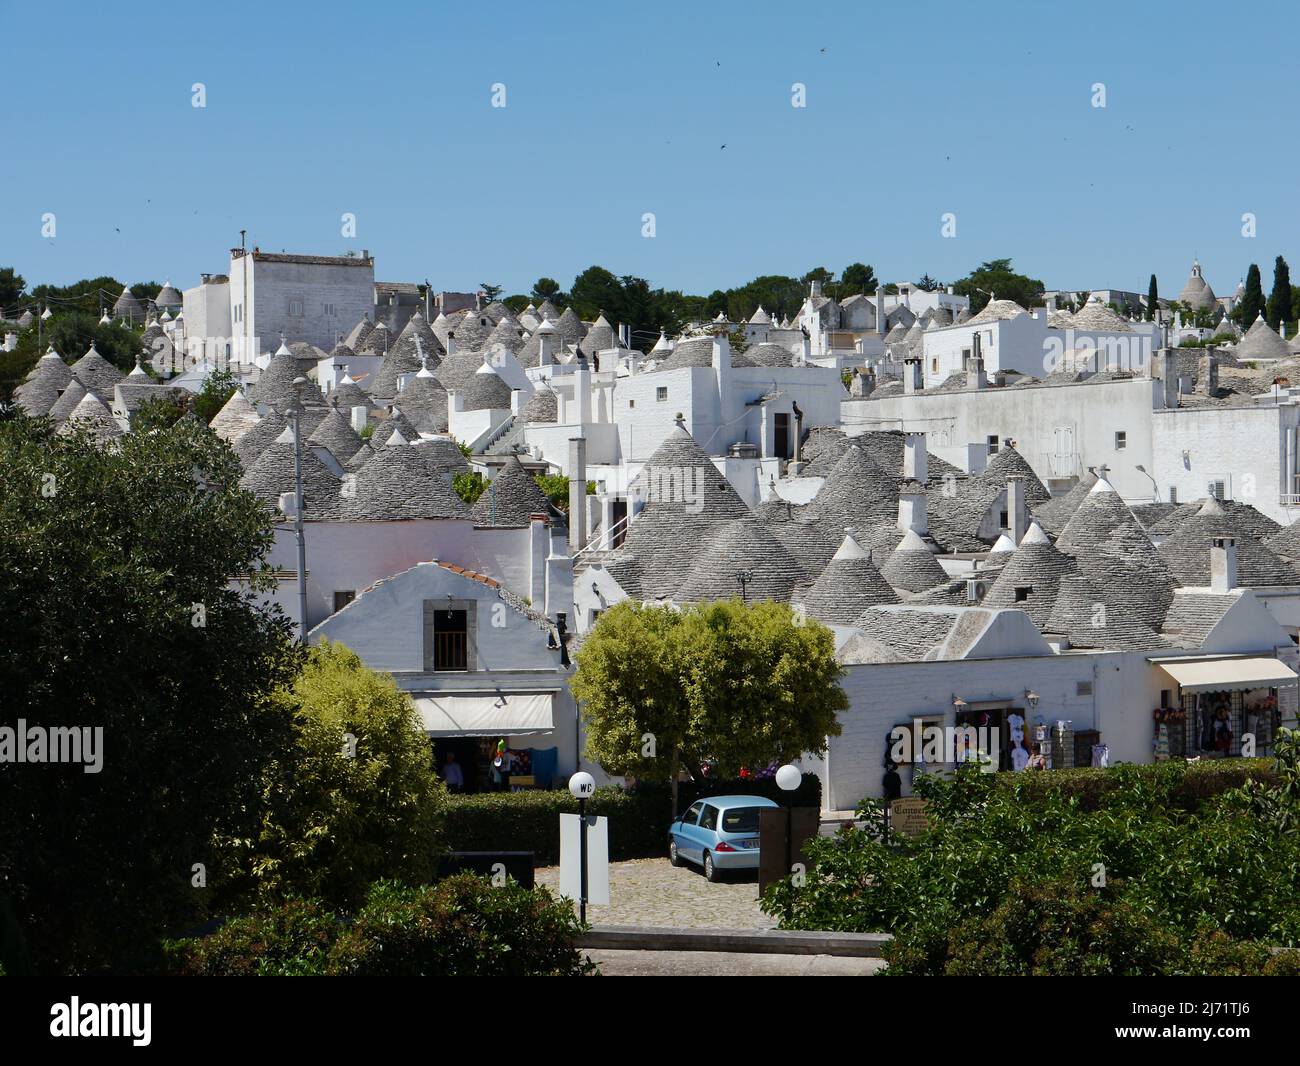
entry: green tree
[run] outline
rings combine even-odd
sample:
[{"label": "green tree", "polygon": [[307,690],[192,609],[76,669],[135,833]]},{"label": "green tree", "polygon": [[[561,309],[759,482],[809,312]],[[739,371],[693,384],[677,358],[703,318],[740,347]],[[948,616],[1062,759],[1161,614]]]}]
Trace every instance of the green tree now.
[{"label": "green tree", "polygon": [[452,480],[453,489],[466,504],[472,506],[488,487],[488,482],[480,471],[467,471],[460,473],[454,474]]},{"label": "green tree", "polygon": [[234,374],[227,368],[214,370],[207,375],[200,390],[193,403],[193,408],[205,423],[211,423],[212,419],[217,415],[236,390],[236,382]]},{"label": "green tree", "polygon": [[917,283],[917,286],[920,290],[928,292],[938,291],[943,287],[942,283],[933,278],[927,273],[922,276]]},{"label": "green tree", "polygon": [[1044,282],[1013,271],[1012,259],[1006,258],[984,262],[967,276],[954,283],[954,293],[970,298],[972,313],[977,313],[987,305],[991,294],[1000,300],[1010,300],[1026,308],[1043,305]]},{"label": "green tree", "polygon": [[1251,264],[1248,270],[1242,298],[1234,312],[1237,322],[1245,329],[1249,329],[1265,310],[1265,300],[1262,289],[1261,273],[1257,264]]},{"label": "green tree", "polygon": [[855,262],[846,267],[842,273],[840,282],[836,287],[836,293],[837,299],[843,299],[847,296],[860,293],[865,294],[873,293],[878,283],[873,267],[859,262]]},{"label": "green tree", "polygon": [[571,307],[584,320],[593,320],[603,312],[618,318],[622,309],[624,297],[623,285],[613,273],[600,266],[591,266],[575,277],[569,294]]},{"label": "green tree", "polygon": [[560,302],[558,298],[561,297],[560,286],[555,279],[544,276],[537,279],[531,291],[531,296],[534,302],[538,305],[549,299],[558,306]]},{"label": "green tree", "polygon": [[501,286],[492,284],[485,282],[480,282],[480,289],[483,293],[485,298],[489,303],[497,300],[503,290]]},{"label": "green tree", "polygon": [[[102,769],[88,774],[78,765],[7,765],[0,773],[0,891],[10,895],[38,973],[78,973],[147,965],[161,934],[186,929],[206,916],[209,892],[201,881],[219,872],[211,845],[215,832],[238,836],[254,829],[263,774],[292,743],[292,723],[271,695],[291,678],[299,660],[283,617],[256,606],[273,582],[264,565],[274,537],[274,517],[264,503],[238,486],[244,470],[231,450],[193,419],[154,434],[127,434],[113,449],[101,449],[81,434],[55,435],[48,421],[18,417],[0,424],[0,586],[0,692],[4,693],[6,723],[102,730]],[[232,586],[232,574],[249,582]]]},{"label": "green tree", "polygon": [[16,273],[14,267],[2,267],[0,271],[0,317],[3,317],[19,303],[25,291],[26,285],[25,279]]},{"label": "green tree", "polygon": [[[409,697],[388,675],[369,670],[351,649],[327,641],[309,651],[306,665],[291,687],[276,694],[284,710],[294,716],[296,744],[268,777],[261,828],[253,837],[222,842],[228,864],[252,877],[249,889],[262,903],[295,894],[349,908],[361,904],[372,881],[387,877],[418,885],[432,880],[441,843],[441,817],[446,794],[433,765],[432,749]],[[246,886],[231,884],[232,893]]]},{"label": "green tree", "polygon": [[1147,299],[1147,304],[1145,317],[1147,321],[1154,321],[1156,315],[1159,307],[1158,288],[1156,275],[1153,273],[1150,277]]},{"label": "green tree", "polygon": [[1283,257],[1279,255],[1275,261],[1274,280],[1272,290],[1268,300],[1266,313],[1268,323],[1275,331],[1281,323],[1292,321],[1292,296],[1288,265]]},{"label": "green tree", "polygon": [[847,707],[830,630],[816,622],[800,623],[788,605],[768,602],[745,604],[737,600],[688,607],[683,610],[625,602],[604,613],[579,650],[572,688],[588,724],[587,755],[612,772],[670,784],[673,812],[677,812],[677,781],[681,770],[694,777],[705,762],[715,765],[724,776],[825,750],[827,737],[840,734],[836,714]]}]

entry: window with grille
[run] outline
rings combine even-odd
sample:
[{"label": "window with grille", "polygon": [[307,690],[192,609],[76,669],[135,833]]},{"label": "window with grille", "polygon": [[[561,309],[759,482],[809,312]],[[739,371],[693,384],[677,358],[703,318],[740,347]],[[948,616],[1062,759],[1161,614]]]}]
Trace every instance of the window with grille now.
[{"label": "window with grille", "polygon": [[334,611],[337,612],[350,603],[355,599],[355,590],[335,590],[333,598],[334,604]]},{"label": "window with grille", "polygon": [[460,609],[441,609],[436,611],[434,618],[433,649],[434,669],[440,671],[468,671],[468,652],[467,611]]}]

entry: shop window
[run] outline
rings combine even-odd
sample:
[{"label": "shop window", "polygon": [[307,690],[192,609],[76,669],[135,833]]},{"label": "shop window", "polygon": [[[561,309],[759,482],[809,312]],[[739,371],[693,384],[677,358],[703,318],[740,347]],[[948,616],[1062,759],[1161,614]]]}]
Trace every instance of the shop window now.
[{"label": "shop window", "polygon": [[354,600],[356,595],[355,590],[335,590],[333,595],[334,611],[337,612],[346,606]]}]

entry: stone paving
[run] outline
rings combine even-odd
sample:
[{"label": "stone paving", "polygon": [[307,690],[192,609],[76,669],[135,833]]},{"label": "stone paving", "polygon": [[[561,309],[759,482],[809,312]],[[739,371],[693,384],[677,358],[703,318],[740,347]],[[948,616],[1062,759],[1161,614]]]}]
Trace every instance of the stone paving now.
[{"label": "stone paving", "polygon": [[600,965],[602,976],[865,976],[875,974],[884,967],[883,959],[836,957],[822,955],[744,954],[720,952],[679,952],[593,949],[585,953]]},{"label": "stone paving", "polygon": [[[757,874],[732,874],[727,882],[709,883],[698,868],[687,864],[675,869],[665,857],[610,863],[610,905],[587,907],[587,919],[593,925],[636,925],[645,926],[761,930],[774,928],[776,923],[759,909]],[[558,866],[537,869],[536,882],[558,894],[559,870]]]}]

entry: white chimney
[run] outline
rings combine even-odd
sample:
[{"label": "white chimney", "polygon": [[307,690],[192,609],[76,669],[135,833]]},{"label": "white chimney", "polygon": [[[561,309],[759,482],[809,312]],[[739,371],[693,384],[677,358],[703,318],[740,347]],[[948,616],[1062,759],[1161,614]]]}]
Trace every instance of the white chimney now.
[{"label": "white chimney", "polygon": [[350,420],[353,430],[359,433],[365,428],[368,420],[368,408],[364,405],[358,405],[350,408]]},{"label": "white chimney", "polygon": [[1006,493],[1006,500],[1008,531],[1013,542],[1018,545],[1026,532],[1028,525],[1028,514],[1023,475],[1010,475],[1007,480]]},{"label": "white chimney", "polygon": [[904,392],[909,395],[923,390],[922,360],[918,358],[910,357],[904,360]]},{"label": "white chimney", "polygon": [[897,526],[903,532],[910,530],[923,538],[928,532],[927,496],[920,484],[910,484],[900,489]]},{"label": "white chimney", "polygon": [[928,458],[925,433],[905,433],[904,439],[903,470],[902,477],[908,479],[924,484],[928,481]]},{"label": "white chimney", "polygon": [[1213,592],[1223,594],[1233,591],[1237,586],[1237,553],[1235,537],[1216,537],[1212,539],[1210,551],[1210,587]]},{"label": "white chimney", "polygon": [[569,460],[568,464],[569,488],[569,540],[570,554],[575,553],[586,545],[586,524],[587,510],[586,487],[587,478],[586,469],[586,442],[583,437],[569,438]]}]

